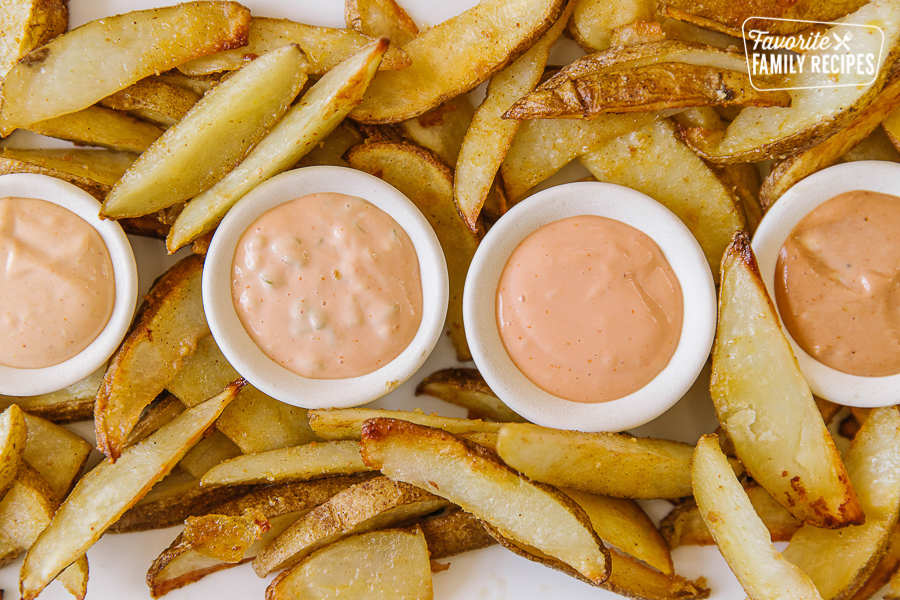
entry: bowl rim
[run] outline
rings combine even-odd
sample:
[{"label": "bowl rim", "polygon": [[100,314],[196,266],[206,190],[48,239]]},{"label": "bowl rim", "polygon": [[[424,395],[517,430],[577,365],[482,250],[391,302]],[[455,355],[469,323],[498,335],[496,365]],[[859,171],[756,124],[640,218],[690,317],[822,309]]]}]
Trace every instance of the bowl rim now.
[{"label": "bowl rim", "polygon": [[[647,423],[665,412],[685,395],[706,363],[714,339],[717,307],[714,281],[705,255],[691,232],[668,208],[642,193],[620,185],[598,182],[576,182],[548,188],[518,203],[497,222],[482,241],[470,267],[464,293],[464,321],[474,361],[491,389],[513,410],[534,423],[553,428],[587,431],[622,431]],[[502,344],[495,317],[495,297],[500,275],[512,252],[525,237],[540,227],[565,218],[581,215],[596,215],[615,219],[644,232],[659,245],[680,281],[684,303],[684,317],[679,344],[668,365],[646,386],[622,398],[601,403],[580,403],[562,399],[546,392],[527,379],[512,362]]]},{"label": "bowl rim", "polygon": [[[767,211],[754,234],[751,245],[757,259],[761,275],[781,321],[780,313],[774,299],[774,281],[777,258],[784,241],[800,220],[824,202],[842,193],[860,190],[900,195],[900,164],[884,161],[857,161],[833,166],[808,176],[787,190]],[[813,394],[838,404],[857,407],[878,407],[895,405],[900,394],[900,374],[877,377],[853,375],[839,371],[820,362],[803,350],[796,342],[782,322],[781,327],[793,350],[801,371]]]},{"label": "bowl rim", "polygon": [[34,369],[18,368],[0,365],[0,393],[12,396],[33,396],[58,391],[79,381],[101,368],[114,353],[130,328],[136,309],[138,294],[138,278],[137,267],[132,247],[125,233],[116,221],[99,218],[101,204],[94,197],[72,184],[43,174],[17,173],[0,176],[0,197],[16,197],[41,199],[65,208],[84,220],[99,233],[109,252],[113,269],[115,295],[112,314],[100,334],[83,350],[71,358],[55,365]]},{"label": "bowl rim", "polygon": [[[449,299],[449,281],[445,258],[436,234],[414,203],[393,186],[378,178],[360,171],[338,166],[309,166],[288,171],[271,178],[250,191],[230,210],[218,227],[208,250],[202,281],[203,302],[211,332],[223,354],[237,371],[259,390],[283,402],[307,409],[353,407],[372,401],[392,391],[415,373],[429,356],[443,331]],[[234,308],[231,291],[231,270],[236,247],[241,235],[263,212],[309,193],[341,193],[365,199],[394,218],[408,234],[417,253],[423,294],[423,310],[421,323],[411,343],[399,356],[373,372],[355,377],[339,379],[311,379],[295,374],[267,357],[246,332]]]}]

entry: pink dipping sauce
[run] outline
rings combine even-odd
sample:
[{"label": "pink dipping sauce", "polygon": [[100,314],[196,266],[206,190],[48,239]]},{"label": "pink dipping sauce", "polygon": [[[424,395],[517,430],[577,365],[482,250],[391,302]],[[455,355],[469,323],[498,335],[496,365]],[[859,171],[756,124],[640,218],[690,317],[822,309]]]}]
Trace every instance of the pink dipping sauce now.
[{"label": "pink dipping sauce", "polygon": [[104,329],[112,313],[115,297],[115,287],[112,264],[108,249],[97,230],[72,212],[51,202],[38,199],[0,197],[0,364],[16,368],[43,368],[59,364],[73,357],[89,346]]},{"label": "pink dipping sauce", "polygon": [[496,315],[501,338],[511,360],[530,381],[550,394],[575,402],[603,402],[618,399],[641,389],[665,368],[678,346],[683,321],[683,298],[679,282],[657,244],[645,234],[625,223],[598,216],[576,216],[551,223],[533,232],[518,245],[504,267],[497,290]]},{"label": "pink dipping sauce", "polygon": [[239,319],[255,343],[269,358],[296,374],[312,379],[336,379],[367,375],[393,360],[411,343],[421,322],[423,299],[417,254],[408,235],[391,216],[363,199],[336,193],[320,193],[297,198],[267,211],[248,228],[239,240],[233,263],[233,300]]}]

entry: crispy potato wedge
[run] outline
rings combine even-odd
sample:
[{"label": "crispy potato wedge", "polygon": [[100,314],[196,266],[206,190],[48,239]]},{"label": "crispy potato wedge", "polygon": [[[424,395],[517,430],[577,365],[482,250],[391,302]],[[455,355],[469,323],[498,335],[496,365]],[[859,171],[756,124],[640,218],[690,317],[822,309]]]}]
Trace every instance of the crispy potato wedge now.
[{"label": "crispy potato wedge", "polygon": [[27,439],[24,445],[23,459],[44,478],[59,498],[65,498],[71,490],[83,469],[93,448],[90,443],[71,431],[35,416],[24,414],[24,423],[27,428]]},{"label": "crispy potato wedge", "polygon": [[620,115],[602,115],[590,121],[563,119],[537,119],[524,121],[520,125],[501,165],[500,170],[507,198],[513,204],[522,198],[530,189],[548,178],[577,157],[592,152],[604,144],[624,134],[640,129],[661,118],[665,117],[667,113],[632,113]]},{"label": "crispy potato wedge", "polygon": [[463,140],[475,114],[475,109],[466,95],[461,95],[448,101],[433,109],[417,117],[398,123],[397,126],[403,136],[414,143],[433,152],[452,169],[456,166]]},{"label": "crispy potato wedge", "polygon": [[521,55],[552,25],[562,11],[564,0],[485,0],[475,7],[427,30],[402,48],[412,59],[411,67],[400,71],[385,71],[376,77],[361,103],[351,114],[351,118],[364,123],[384,123],[404,121],[420,115],[455,97],[471,90]]},{"label": "crispy potato wedge", "polygon": [[603,433],[586,433],[549,429],[530,424],[504,424],[500,430],[497,448],[498,454],[511,467],[535,480],[554,485],[596,494],[635,499],[679,498],[691,495],[690,465],[693,447],[684,443],[648,438],[636,438],[625,434]]},{"label": "crispy potato wedge", "polygon": [[331,441],[327,442],[314,442],[309,444],[240,456],[225,462],[209,470],[201,479],[202,485],[211,486],[308,480],[331,475],[340,475],[356,473],[373,470],[365,464],[360,456],[358,443],[354,441]]},{"label": "crispy potato wedge", "polygon": [[504,535],[535,547],[567,564],[596,585],[606,581],[610,574],[610,555],[591,527],[589,518],[577,503],[554,488],[532,482],[510,469],[490,451],[443,431],[393,419],[374,419],[364,424],[361,452],[366,463],[389,476],[426,489],[451,501],[483,520],[490,523]]},{"label": "crispy potato wedge", "polygon": [[4,3],[0,9],[0,80],[4,77],[17,61],[35,48],[45,44],[55,37],[65,32],[68,27],[68,0],[18,0]]},{"label": "crispy potato wedge", "polygon": [[[323,503],[341,491],[371,475],[362,474],[354,476],[332,477],[306,482],[294,482],[276,485],[244,495],[214,507],[216,515],[231,517],[240,515],[248,510],[261,512],[269,522],[270,528],[244,552],[241,562],[245,562],[254,558],[265,544],[272,540],[304,513]],[[197,581],[210,574],[237,565],[206,556],[196,551],[183,534],[179,535],[170,546],[159,555],[148,571],[146,580],[153,597],[157,598],[173,590]]]},{"label": "crispy potato wedge", "polygon": [[470,415],[476,418],[500,422],[527,422],[524,418],[515,413],[494,394],[476,369],[466,368],[451,368],[438,371],[424,378],[417,386],[415,391],[416,395],[428,395],[467,409]]},{"label": "crispy potato wedge", "polygon": [[377,478],[351,486],[302,516],[279,536],[267,544],[253,561],[253,568],[259,576],[263,577],[274,571],[289,568],[317,549],[352,535],[388,527],[438,511],[450,505],[446,500],[412,485],[382,477]]},{"label": "crispy potato wedge", "polygon": [[13,404],[18,405],[23,411],[56,423],[65,423],[89,419],[93,414],[93,407],[97,392],[102,382],[106,367],[101,367],[98,371],[62,390],[37,396],[24,397],[0,396],[0,409],[5,409]]},{"label": "crispy potato wedge", "polygon": [[767,529],[754,510],[719,446],[716,435],[706,435],[701,438],[695,450],[692,471],[695,497],[704,520],[710,529],[719,549],[751,600],[821,600],[821,596],[808,576],[799,568],[785,559],[772,545]]},{"label": "crispy potato wedge", "polygon": [[131,445],[143,439],[167,423],[171,421],[186,409],[185,405],[176,397],[167,393],[163,393],[146,409],[138,422],[129,434],[127,444]]},{"label": "crispy potato wedge", "polygon": [[161,73],[155,76],[161,81],[182,87],[202,96],[218,83],[232,72],[219,72],[202,75],[187,75],[183,73],[176,68]]},{"label": "crispy potato wedge", "polygon": [[[117,152],[106,150],[84,149],[28,149],[4,148],[0,154],[0,158],[25,163],[45,170],[46,174],[63,178],[62,176],[53,174],[56,172],[71,176],[70,182],[77,183],[78,180],[87,180],[103,188],[103,196],[125,172],[136,158],[135,154],[128,152]],[[27,171],[9,171],[13,172],[29,172]]]},{"label": "crispy potato wedge", "polygon": [[884,555],[900,514],[900,414],[895,406],[873,410],[854,439],[846,456],[846,468],[865,515],[865,523],[835,531],[804,525],[791,539],[791,543],[783,553],[784,558],[801,568],[815,584],[823,598],[847,600],[869,577]]},{"label": "crispy potato wedge", "polygon": [[[849,600],[868,600],[872,598],[890,582],[900,568],[900,530],[895,528],[890,540],[886,554],[867,580]],[[892,585],[883,596],[884,600],[896,600],[897,588]]]},{"label": "crispy potato wedge", "polygon": [[199,339],[210,333],[203,308],[200,288],[203,263],[202,257],[192,256],[177,263],[155,282],[139,311],[131,330],[112,358],[97,395],[95,406],[95,428],[98,448],[113,462],[117,459],[127,441],[127,436],[139,419],[143,410],[165,387],[179,369],[183,358],[193,353]]},{"label": "crispy potato wedge", "polygon": [[781,328],[777,313],[762,281],[747,235],[737,232],[723,259],[717,336],[713,348],[711,392],[719,420],[732,441],[737,454],[751,476],[793,515],[807,523],[826,528],[837,528],[863,522],[864,516],[843,464]]},{"label": "crispy potato wedge", "polygon": [[345,120],[320,143],[302,158],[293,168],[322,165],[350,167],[343,158],[344,154],[352,147],[363,141],[363,136],[350,120]]},{"label": "crispy potato wedge", "polygon": [[[672,510],[660,523],[660,531],[670,548],[674,549],[680,546],[691,545],[714,545],[715,541],[700,513],[695,499],[689,498],[676,505]],[[773,542],[787,542],[803,523],[788,512],[762,487],[751,480],[743,482],[742,486],[753,508],[767,529]]]},{"label": "crispy potato wedge", "polygon": [[425,414],[421,412],[400,411],[358,408],[348,409],[322,409],[309,411],[310,426],[322,438],[328,440],[360,440],[364,422],[370,419],[381,418],[389,418],[402,420],[440,429],[459,435],[474,433],[497,433],[500,429],[500,424],[475,420],[451,418]]},{"label": "crispy potato wedge", "polygon": [[424,534],[432,560],[437,560],[451,557],[463,553],[491,546],[498,542],[487,532],[479,519],[471,514],[452,506],[447,513],[422,519],[418,524]]},{"label": "crispy potato wedge", "polygon": [[185,87],[166,82],[153,76],[141,80],[101,100],[99,104],[108,108],[127,112],[133,116],[149,121],[163,128],[173,127],[197,102],[201,95]]},{"label": "crispy potato wedge", "polygon": [[[686,145],[678,136],[676,126],[669,120],[660,120],[612,140],[589,154],[579,157],[580,162],[600,181],[623,185],[641,192],[657,200],[678,216],[696,237],[707,258],[712,272],[717,280],[721,258],[734,233],[743,229],[746,225],[741,204],[731,185]],[[678,165],[677,172],[671,165]]]},{"label": "crispy potato wedge", "polygon": [[0,414],[0,496],[6,493],[14,481],[16,474],[23,459],[28,431],[26,426],[25,415],[17,405],[11,405]]},{"label": "crispy potato wedge", "polygon": [[104,147],[113,150],[123,152],[140,153],[147,149],[163,134],[163,130],[156,126],[121,112],[98,106],[91,106],[82,110],[29,124],[24,128],[34,133],[65,140],[79,144]]},{"label": "crispy potato wedge", "polygon": [[573,14],[568,24],[567,30],[579,45],[589,54],[607,49],[611,44],[611,36],[612,30],[639,20],[648,21],[652,19],[655,11],[654,3],[647,0],[628,0],[621,2],[612,3],[601,0],[576,0]]},{"label": "crispy potato wedge", "polygon": [[468,228],[457,210],[453,200],[453,175],[449,168],[429,151],[407,143],[385,142],[374,142],[358,145],[350,149],[345,158],[352,167],[377,176],[398,189],[413,201],[429,222],[436,233],[446,257],[450,284],[450,294],[447,323],[458,361],[471,360],[462,317],[462,297],[467,271],[478,244],[478,239]]},{"label": "crispy potato wedge", "polygon": [[[0,135],[8,135],[12,130],[40,121],[81,110],[145,77],[167,70],[195,57],[246,44],[250,11],[236,2],[190,2],[178,6],[138,11],[90,22],[69,32],[30,52],[6,74],[2,89],[4,100],[0,113]],[[123,43],[129,40],[142,40],[140,45]],[[81,85],[86,79],[92,85]]]},{"label": "crispy potato wedge", "polygon": [[561,34],[577,2],[570,1],[555,24],[523,55],[492,77],[483,101],[476,111],[461,143],[454,179],[454,200],[469,229],[476,232],[478,218],[490,192],[504,157],[512,142],[519,125],[517,121],[500,118],[514,102],[533,89],[537,85],[544,70],[550,50]]},{"label": "crispy potato wedge", "polygon": [[[884,84],[890,67],[895,62],[900,50],[900,7],[889,0],[874,0],[848,16],[844,21],[829,30],[829,35],[844,36],[849,33],[855,35],[854,52],[880,54],[879,74],[871,85],[861,85],[871,77],[856,72],[838,75],[806,71],[786,77],[781,86],[789,89],[792,101],[790,108],[745,108],[731,123],[725,133],[707,131],[701,128],[687,130],[687,140],[705,158],[713,162],[753,162],[806,150],[848,125],[876,96]],[[868,24],[878,22],[884,35],[884,48],[881,35],[861,34],[850,25]],[[834,50],[810,50],[804,54],[810,61],[814,57],[828,54]],[[837,83],[847,86],[821,89]]]},{"label": "crispy potato wedge", "polygon": [[897,109],[890,114],[882,123],[883,128],[888,137],[896,148],[900,149],[900,109]]},{"label": "crispy potato wedge", "polygon": [[198,442],[179,463],[182,468],[194,477],[200,478],[213,467],[225,461],[236,457],[242,454],[239,447],[220,431],[216,430]]},{"label": "crispy potato wedge", "polygon": [[642,561],[668,575],[674,575],[674,567],[669,547],[657,528],[638,503],[633,500],[599,495],[563,488],[563,492],[578,503],[583,508],[590,519],[593,529],[601,539],[625,553]]},{"label": "crispy potato wedge", "polygon": [[358,102],[375,73],[388,46],[387,39],[381,39],[364,47],[328,72],[285,115],[253,149],[239,165],[214,186],[189,201],[173,226],[167,241],[167,247],[170,253],[213,229],[233,205],[261,182],[289,168],[331,133]]},{"label": "crispy potato wedge", "polygon": [[893,162],[900,162],[900,154],[888,136],[883,126],[875,129],[855,146],[844,153],[841,157],[840,162],[849,162],[867,160],[877,160]]},{"label": "crispy potato wedge", "polygon": [[150,213],[190,199],[216,184],[241,161],[258,141],[263,138],[288,109],[306,80],[306,59],[296,45],[288,45],[265,54],[207,93],[176,126],[170,129],[139,157],[113,188],[103,203],[102,214],[111,218],[132,217]]},{"label": "crispy potato wedge", "polygon": [[638,20],[618,27],[614,28],[610,35],[609,42],[610,46],[615,46],[632,45],[660,41],[668,38],[660,23],[655,21]]},{"label": "crispy potato wedge", "polygon": [[865,109],[860,112],[853,121],[820,143],[806,150],[791,156],[777,164],[765,179],[759,195],[765,211],[792,186],[806,177],[812,174],[837,163],[846,153],[865,139],[896,109],[900,106],[900,68],[894,68],[885,86]]},{"label": "crispy potato wedge", "polygon": [[[178,66],[178,70],[187,75],[202,75],[239,69],[249,61],[265,53],[288,44],[297,44],[309,60],[308,73],[314,76],[323,75],[373,41],[371,37],[350,30],[313,26],[284,19],[252,17],[249,28],[249,42],[244,46],[198,58]],[[393,47],[387,50],[381,63],[377,68],[392,70],[407,68],[411,62],[409,56],[401,50]]]},{"label": "crispy potato wedge", "polygon": [[23,598],[32,599],[68,565],[85,553],[122,514],[150,490],[151,486],[169,472],[215,420],[244,384],[242,379],[231,384],[219,395],[187,411],[143,441],[126,449],[115,464],[103,461],[79,481],[75,488],[58,510],[51,523],[41,534],[26,555],[20,576],[20,586]]},{"label": "crispy potato wedge", "polygon": [[394,0],[346,0],[344,10],[345,20],[347,27],[371,37],[388,37],[393,47],[401,47],[418,36],[419,29],[403,8],[398,5]]},{"label": "crispy potato wedge", "polygon": [[321,549],[308,557],[294,569],[281,575],[271,583],[266,592],[266,600],[284,600],[315,597],[322,599],[365,600],[389,600],[397,598],[412,600],[430,600],[433,596],[429,553],[425,538],[420,529],[411,532],[399,530],[374,531],[350,537]]},{"label": "crispy potato wedge", "polygon": [[205,515],[186,519],[183,534],[185,542],[191,545],[193,550],[204,556],[227,563],[238,563],[243,559],[245,551],[267,531],[271,528],[268,520],[261,512],[247,509],[241,516]]}]

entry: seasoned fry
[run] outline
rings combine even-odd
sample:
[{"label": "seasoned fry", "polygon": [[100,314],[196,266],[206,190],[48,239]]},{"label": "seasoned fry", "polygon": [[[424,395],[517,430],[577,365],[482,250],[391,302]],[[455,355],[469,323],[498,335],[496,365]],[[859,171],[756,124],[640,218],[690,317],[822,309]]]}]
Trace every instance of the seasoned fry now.
[{"label": "seasoned fry", "polygon": [[773,546],[764,524],[757,515],[719,447],[716,435],[706,435],[698,442],[692,468],[695,497],[704,520],[710,529],[721,552],[751,600],[821,600],[821,596],[808,576],[799,568],[786,560]]},{"label": "seasoned fry", "polygon": [[[45,45],[32,51],[7,74],[2,89],[4,100],[0,114],[0,135],[7,135],[13,130],[43,120],[81,110],[147,76],[167,70],[192,58],[220,50],[241,46],[246,43],[250,15],[248,10],[236,2],[191,2],[179,6],[138,11],[90,22],[56,38]],[[122,40],[143,40],[140,45],[124,44]],[[82,81],[90,81],[91,85],[82,85]]]},{"label": "seasoned fry", "polygon": [[398,5],[394,0],[346,0],[344,14],[347,27],[371,37],[385,37],[389,38],[393,47],[401,47],[418,36],[419,29],[403,8]]},{"label": "seasoned fry", "polygon": [[225,461],[242,455],[240,448],[220,431],[216,430],[196,444],[180,462],[180,466],[194,477],[200,478],[213,467]]},{"label": "seasoned fry", "polygon": [[99,104],[108,108],[121,111],[125,111],[134,116],[151,122],[164,128],[173,127],[197,102],[202,95],[184,87],[163,81],[155,76],[143,79],[128,87],[100,100]]},{"label": "seasoned fry", "polygon": [[366,123],[383,123],[403,121],[420,115],[459,95],[469,91],[525,52],[557,19],[563,7],[563,0],[486,0],[470,10],[430,28],[403,47],[413,62],[411,66],[400,71],[387,71],[380,73],[373,82],[360,105],[351,114],[353,119]]},{"label": "seasoned fry", "polygon": [[[891,536],[886,555],[875,569],[869,578],[855,593],[850,600],[870,600],[895,577],[900,567],[900,531],[896,527]],[[897,587],[891,584],[891,589],[884,594],[884,600],[896,600]]]},{"label": "seasoned fry", "polygon": [[253,568],[259,576],[263,577],[274,571],[289,568],[317,549],[352,535],[396,525],[402,522],[435,512],[449,505],[447,501],[417,487],[385,477],[379,477],[354,485],[339,493],[318,507],[303,515],[280,535],[265,546],[253,562]]},{"label": "seasoned fry", "polygon": [[[123,174],[136,158],[133,153],[104,150],[74,149],[28,149],[4,148],[0,154],[0,158],[21,162],[49,171],[47,174],[61,178],[56,172],[72,176],[74,184],[79,180],[86,180],[94,183],[103,188],[102,197]],[[8,172],[34,172],[21,170]]]},{"label": "seasoned fry", "polygon": [[243,379],[232,384],[216,397],[187,411],[143,441],[124,450],[119,460],[114,464],[104,461],[82,478],[57,512],[49,526],[41,534],[26,556],[20,576],[20,586],[23,598],[32,599],[69,564],[84,554],[121,515],[136,502],[177,463],[219,415],[244,384]]},{"label": "seasoned fry", "polygon": [[510,469],[491,452],[443,431],[393,419],[376,419],[365,422],[361,450],[365,463],[389,476],[434,492],[493,525],[504,535],[535,547],[565,563],[594,584],[599,584],[607,580],[610,574],[610,554],[591,527],[589,519],[582,509],[569,498],[554,488],[531,482]]},{"label": "seasoned fry", "polygon": [[864,516],[840,458],[784,335],[774,306],[761,279],[747,236],[738,232],[723,258],[718,327],[713,353],[711,392],[719,420],[732,441],[738,456],[752,477],[792,514],[807,523],[830,529],[863,522]]},{"label": "seasoned fry", "polygon": [[573,14],[568,24],[568,31],[579,45],[589,54],[607,49],[611,44],[611,36],[612,30],[639,20],[647,21],[653,18],[655,3],[645,0],[627,0],[620,2],[612,3],[601,0],[576,0]]},{"label": "seasoned fry", "polygon": [[167,423],[171,421],[185,410],[185,405],[174,395],[164,393],[149,406],[129,434],[127,444],[131,445],[143,439]]},{"label": "seasoned fry", "polygon": [[485,529],[480,520],[469,513],[459,509],[451,507],[450,512],[421,520],[418,525],[424,533],[432,561],[451,557],[462,553],[487,547],[498,543]]},{"label": "seasoned fry", "polygon": [[407,143],[383,142],[374,142],[356,146],[349,151],[345,158],[352,167],[377,176],[401,191],[418,207],[434,229],[447,259],[450,291],[447,324],[459,361],[471,360],[471,355],[465,335],[462,313],[462,299],[467,271],[477,247],[478,239],[468,228],[457,210],[453,200],[453,178],[451,170],[429,151]]},{"label": "seasoned fry", "polygon": [[163,134],[163,130],[153,124],[145,122],[123,113],[98,106],[91,106],[82,110],[48,119],[34,122],[24,128],[34,133],[86,145],[99,146],[122,152],[140,153],[144,151]]},{"label": "seasoned fry", "polygon": [[[408,600],[430,600],[433,596],[429,553],[423,533],[417,529],[412,532],[399,530],[376,531],[346,538],[311,555],[294,569],[281,575],[272,582],[266,592],[266,600],[285,600],[315,596],[322,599],[371,600],[402,598]],[[371,557],[365,561],[358,560],[362,556]]]},{"label": "seasoned fry", "polygon": [[398,419],[444,430],[459,435],[471,433],[496,433],[501,429],[499,424],[475,420],[450,418],[424,414],[420,412],[397,411],[357,408],[349,409],[322,409],[309,411],[310,426],[322,438],[328,440],[360,440],[364,422],[370,419],[383,418]]},{"label": "seasoned fry", "polygon": [[0,81],[17,61],[35,48],[45,44],[55,37],[65,32],[68,26],[68,11],[67,0],[21,0],[13,2],[6,2],[0,9]]},{"label": "seasoned fry", "polygon": [[475,114],[475,109],[467,96],[463,95],[452,99],[436,108],[417,117],[398,123],[397,127],[405,138],[422,147],[432,151],[445,163],[452,168],[456,166],[463,140]]},{"label": "seasoned fry", "polygon": [[11,405],[0,414],[0,496],[6,493],[14,480],[23,458],[28,432],[26,426],[25,415],[17,405]]},{"label": "seasoned fry", "polygon": [[420,382],[416,388],[415,394],[432,396],[467,409],[471,415],[477,418],[490,420],[498,422],[526,422],[526,420],[507,407],[490,389],[477,370],[468,368],[452,368],[438,371],[428,376]]},{"label": "seasoned fry", "polygon": [[354,441],[332,441],[328,442],[315,442],[305,445],[274,450],[241,456],[227,461],[209,470],[202,478],[202,485],[209,486],[308,480],[330,475],[351,474],[372,470],[362,460],[359,451],[359,444]]},{"label": "seasoned fry", "polygon": [[140,309],[130,332],[112,358],[97,396],[95,407],[95,426],[98,448],[113,462],[117,459],[142,411],[164,388],[178,370],[184,357],[192,353],[199,339],[209,333],[203,308],[200,287],[203,262],[202,257],[193,256],[181,260],[156,282]]},{"label": "seasoned fry", "polygon": [[206,94],[175,127],[170,129],[139,157],[113,188],[103,203],[102,215],[112,218],[132,217],[150,213],[190,199],[217,183],[245,157],[251,147],[265,135],[288,109],[306,80],[306,60],[298,48],[291,45],[277,49],[255,60]]},{"label": "seasoned fry", "polygon": [[381,39],[361,49],[324,75],[253,149],[241,163],[218,183],[189,202],[174,224],[167,240],[167,247],[170,253],[210,231],[218,224],[230,208],[261,182],[289,168],[334,130],[347,114],[361,99],[379,64],[388,44],[387,39]]},{"label": "seasoned fry", "polygon": [[344,154],[352,147],[363,141],[363,136],[355,126],[349,120],[345,120],[320,143],[302,158],[293,168],[322,165],[350,167],[343,158]]},{"label": "seasoned fry", "polygon": [[27,428],[27,439],[24,446],[23,459],[46,480],[58,498],[65,498],[74,486],[84,467],[93,448],[90,443],[71,431],[35,416],[24,414],[24,423]]},{"label": "seasoned fry", "polygon": [[269,522],[261,512],[248,509],[240,516],[207,515],[196,517],[190,517],[185,521],[184,540],[199,554],[222,562],[237,563],[243,559],[245,551],[270,528]]},{"label": "seasoned fry", "polygon": [[518,121],[501,119],[502,114],[508,110],[516,100],[532,90],[538,83],[546,64],[550,49],[560,36],[577,2],[570,1],[557,21],[526,53],[492,77],[484,100],[475,112],[458,153],[454,182],[454,200],[467,225],[472,231],[476,231],[478,217],[487,199],[499,168],[519,126]]},{"label": "seasoned fry", "polygon": [[[308,74],[315,76],[323,75],[373,41],[370,37],[348,30],[313,26],[284,19],[254,17],[250,20],[248,45],[205,56],[178,66],[178,70],[187,75],[202,75],[238,69],[255,57],[288,44],[297,44],[309,60]],[[385,54],[381,64],[377,68],[388,70],[404,69],[410,65],[410,57],[393,45]]]},{"label": "seasoned fry", "polygon": [[878,127],[856,145],[841,156],[840,162],[849,162],[865,160],[879,160],[900,163],[900,154],[886,133],[883,122],[882,127]]}]

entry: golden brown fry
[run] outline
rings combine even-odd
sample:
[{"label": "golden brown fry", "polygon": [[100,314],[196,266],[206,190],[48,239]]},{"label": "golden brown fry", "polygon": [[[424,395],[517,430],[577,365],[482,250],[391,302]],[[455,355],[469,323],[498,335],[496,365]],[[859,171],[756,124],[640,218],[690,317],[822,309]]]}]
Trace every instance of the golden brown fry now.
[{"label": "golden brown fry", "polygon": [[12,405],[0,413],[0,496],[6,493],[14,480],[23,458],[28,434],[24,414],[18,406]]},{"label": "golden brown fry", "polygon": [[854,147],[844,153],[841,157],[840,162],[849,162],[865,160],[879,160],[900,163],[900,154],[887,134],[883,122],[881,127],[879,127],[874,130]]},{"label": "golden brown fry", "polygon": [[419,208],[434,229],[447,259],[450,290],[447,324],[459,361],[471,360],[464,328],[462,314],[462,297],[467,271],[478,244],[478,239],[468,228],[457,210],[453,200],[453,175],[449,168],[429,151],[408,143],[374,142],[356,146],[349,150],[345,158],[352,167],[377,176],[401,191]]},{"label": "golden brown fry", "polygon": [[103,147],[122,152],[140,153],[145,150],[162,135],[163,131],[158,127],[123,113],[98,106],[91,106],[82,110],[29,124],[24,129],[42,135],[61,139],[80,144]]},{"label": "golden brown fry", "polygon": [[24,420],[27,430],[27,440],[24,447],[23,459],[44,478],[59,498],[65,498],[74,486],[84,467],[93,448],[86,440],[66,429],[38,417],[26,414]]},{"label": "golden brown fry", "polygon": [[74,421],[86,420],[92,417],[94,401],[106,370],[105,366],[82,380],[62,390],[37,396],[24,397],[0,396],[0,409],[5,409],[12,404],[16,404],[26,412],[56,423],[66,423]]},{"label": "golden brown fry", "polygon": [[202,257],[192,256],[182,260],[157,280],[140,309],[130,332],[112,358],[97,396],[95,407],[95,426],[98,448],[113,462],[117,459],[127,441],[127,436],[139,419],[142,411],[165,387],[177,372],[183,359],[194,351],[198,340],[209,333],[203,308],[200,287],[203,263]]},{"label": "golden brown fry", "polygon": [[193,550],[204,556],[227,563],[237,563],[242,560],[246,551],[270,529],[270,523],[260,511],[249,509],[239,516],[206,515],[186,518],[183,536],[186,543],[191,545]]},{"label": "golden brown fry", "polygon": [[398,5],[394,0],[346,0],[344,14],[347,27],[371,37],[386,37],[390,39],[393,47],[401,47],[418,36],[419,29],[403,8]]},{"label": "golden brown fry", "polygon": [[419,383],[415,392],[417,396],[425,394],[465,408],[475,417],[500,422],[526,422],[526,420],[511,410],[491,391],[487,384],[476,369],[464,368],[451,368],[438,371],[428,376]]},{"label": "golden brown fry", "polygon": [[448,101],[428,112],[408,120],[400,122],[396,126],[403,136],[414,143],[433,152],[452,169],[456,166],[463,141],[475,113],[475,109],[466,95],[461,95]]},{"label": "golden brown fry", "polygon": [[573,14],[568,25],[568,31],[579,45],[588,53],[592,53],[607,49],[611,44],[611,36],[612,30],[639,20],[647,21],[653,18],[655,3],[648,0],[624,0],[620,2],[608,2],[604,0],[576,0]]},{"label": "golden brown fry", "polygon": [[425,536],[429,551],[432,559],[437,560],[451,557],[466,552],[488,547],[497,543],[494,539],[485,529],[480,520],[469,513],[451,506],[448,513],[421,520],[418,524]]},{"label": "golden brown fry", "polygon": [[202,96],[184,87],[163,81],[156,76],[143,79],[128,87],[100,100],[99,104],[111,109],[128,112],[134,116],[151,122],[165,128],[173,127]]},{"label": "golden brown fry", "polygon": [[660,23],[654,21],[638,20],[615,28],[611,31],[609,42],[611,46],[615,46],[630,45],[653,42],[657,42],[668,38]]},{"label": "golden brown fry", "polygon": [[179,463],[182,468],[194,477],[199,479],[213,467],[225,461],[242,455],[240,448],[220,431],[215,430],[197,443]]},{"label": "golden brown fry", "polygon": [[344,154],[353,146],[363,141],[363,136],[350,120],[345,120],[321,142],[295,164],[293,168],[322,165],[350,167],[343,158]]},{"label": "golden brown fry", "polygon": [[165,392],[149,406],[129,434],[127,444],[131,445],[143,439],[182,413],[186,407],[178,398]]},{"label": "golden brown fry", "polygon": [[0,81],[17,61],[35,48],[45,44],[55,37],[65,32],[68,26],[68,0],[15,0],[0,5]]},{"label": "golden brown fry", "polygon": [[[868,579],[849,600],[870,600],[895,577],[900,567],[900,529],[895,528],[891,536],[886,555],[878,565]],[[891,584],[891,589],[884,594],[884,600],[897,600],[897,587]]]},{"label": "golden brown fry", "polygon": [[[136,158],[136,154],[103,150],[81,149],[27,149],[5,148],[0,151],[0,158],[34,167],[35,170],[27,170],[24,165],[17,169],[3,172],[40,172],[66,180],[81,187],[99,199],[103,198],[108,191],[123,174]],[[88,184],[94,186],[96,193],[84,186]]]},{"label": "golden brown fry", "polygon": [[321,409],[309,411],[310,425],[321,438],[329,440],[360,440],[364,422],[370,419],[381,418],[393,418],[440,429],[459,435],[474,433],[498,433],[500,424],[475,420],[451,418],[425,414],[421,412],[400,411],[357,408],[348,409]]}]

